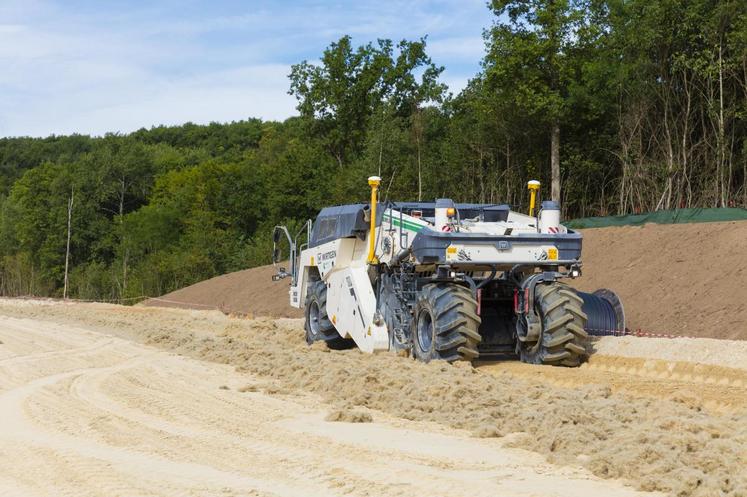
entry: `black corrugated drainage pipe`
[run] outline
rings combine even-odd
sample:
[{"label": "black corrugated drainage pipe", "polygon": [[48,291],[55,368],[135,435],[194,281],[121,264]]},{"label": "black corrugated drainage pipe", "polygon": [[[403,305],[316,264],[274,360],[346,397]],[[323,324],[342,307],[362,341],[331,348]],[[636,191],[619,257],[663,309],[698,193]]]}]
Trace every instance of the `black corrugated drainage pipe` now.
[{"label": "black corrugated drainage pipe", "polygon": [[625,334],[625,316],[622,303],[618,296],[612,291],[608,289],[599,289],[592,293],[577,291],[576,292],[583,300],[582,310],[588,316],[587,324],[585,328],[588,333],[593,336],[604,336]]}]

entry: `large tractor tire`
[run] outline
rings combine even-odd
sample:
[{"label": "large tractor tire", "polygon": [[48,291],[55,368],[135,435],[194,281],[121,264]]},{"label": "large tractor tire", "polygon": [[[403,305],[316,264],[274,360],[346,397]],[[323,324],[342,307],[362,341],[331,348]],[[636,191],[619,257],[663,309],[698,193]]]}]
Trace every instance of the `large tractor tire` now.
[{"label": "large tractor tire", "polygon": [[478,330],[481,320],[477,312],[477,303],[469,289],[456,284],[442,283],[426,284],[419,294],[415,310],[412,335],[414,356],[425,363],[437,359],[451,362],[459,360],[471,361],[478,357],[478,348],[481,338]]},{"label": "large tractor tire", "polygon": [[538,284],[535,289],[535,308],[540,317],[542,324],[542,332],[538,341],[532,342],[519,342],[519,349],[520,357],[523,362],[534,364],[543,364],[574,367],[578,366],[588,357],[587,346],[588,335],[585,329],[587,317],[581,308],[583,301],[572,289],[563,283],[553,282],[549,283]]},{"label": "large tractor tire", "polygon": [[327,346],[332,349],[344,349],[352,347],[355,343],[351,340],[342,338],[339,334],[330,320],[326,310],[327,294],[327,289],[326,284],[322,281],[312,281],[308,283],[305,305],[305,324],[306,340],[309,345],[317,341],[322,341],[326,342]]}]

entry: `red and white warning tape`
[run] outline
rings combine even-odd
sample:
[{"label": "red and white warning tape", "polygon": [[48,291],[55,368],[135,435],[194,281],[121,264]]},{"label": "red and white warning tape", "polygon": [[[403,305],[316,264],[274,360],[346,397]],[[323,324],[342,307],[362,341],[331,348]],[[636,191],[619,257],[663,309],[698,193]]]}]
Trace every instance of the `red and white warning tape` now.
[{"label": "red and white warning tape", "polygon": [[607,330],[585,329],[591,336],[633,336],[638,337],[661,338],[667,338],[671,339],[678,338],[695,338],[690,336],[670,334],[656,333],[644,331],[639,328],[635,330]]}]

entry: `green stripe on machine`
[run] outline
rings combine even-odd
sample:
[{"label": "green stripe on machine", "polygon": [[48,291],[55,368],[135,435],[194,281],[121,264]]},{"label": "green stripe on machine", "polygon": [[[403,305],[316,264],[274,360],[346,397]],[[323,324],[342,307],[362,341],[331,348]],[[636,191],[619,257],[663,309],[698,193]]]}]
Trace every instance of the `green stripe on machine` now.
[{"label": "green stripe on machine", "polygon": [[421,231],[425,226],[412,222],[408,221],[404,219],[400,220],[401,219],[390,214],[385,214],[384,219],[388,221],[395,226],[400,227],[407,230],[413,231],[417,233]]}]

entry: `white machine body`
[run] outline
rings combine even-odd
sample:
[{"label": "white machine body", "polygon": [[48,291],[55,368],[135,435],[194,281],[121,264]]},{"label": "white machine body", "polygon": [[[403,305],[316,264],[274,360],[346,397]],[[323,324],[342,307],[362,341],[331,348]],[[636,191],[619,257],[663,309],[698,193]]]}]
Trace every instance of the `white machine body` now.
[{"label": "white machine body", "polygon": [[[485,270],[495,266],[508,267],[523,263],[536,264],[544,262],[558,263],[559,248],[546,237],[531,238],[542,233],[554,234],[568,232],[560,223],[559,209],[544,208],[537,218],[509,210],[503,221],[486,221],[479,218],[458,218],[455,205],[449,199],[439,199],[432,211],[433,217],[424,217],[419,210],[410,209],[411,215],[394,207],[383,208],[375,232],[375,257],[378,264],[389,264],[404,251],[409,250],[417,236],[425,230],[456,237],[445,249],[445,262],[457,266],[461,263],[475,266],[486,265]],[[291,307],[304,308],[308,284],[312,275],[324,281],[327,287],[326,310],[330,320],[342,338],[352,338],[363,352],[388,351],[390,342],[387,328],[377,311],[377,299],[369,272],[368,253],[370,231],[363,231],[357,236],[338,238],[300,251],[295,267],[296,275],[289,290]],[[433,264],[422,264],[424,270],[433,270]],[[416,262],[414,255],[407,255],[410,260]]]}]

